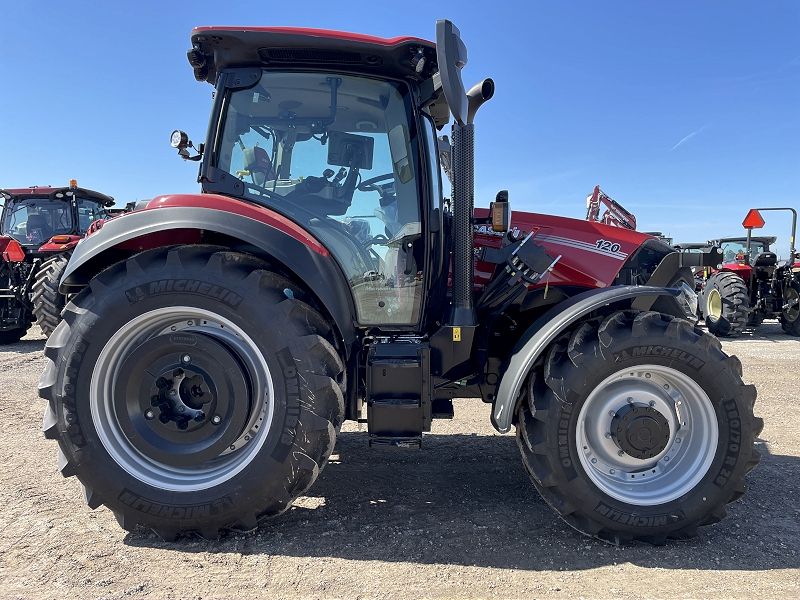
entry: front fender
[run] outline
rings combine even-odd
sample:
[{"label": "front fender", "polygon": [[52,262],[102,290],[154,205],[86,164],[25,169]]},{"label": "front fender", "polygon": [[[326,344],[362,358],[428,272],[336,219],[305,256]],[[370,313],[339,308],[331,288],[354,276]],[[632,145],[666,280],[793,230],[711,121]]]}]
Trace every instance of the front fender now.
[{"label": "front fender", "polygon": [[614,286],[606,288],[595,289],[574,296],[558,304],[533,323],[517,343],[506,360],[500,372],[500,381],[495,399],[492,406],[491,422],[498,432],[507,433],[511,428],[515,403],[525,378],[537,359],[556,338],[573,323],[592,312],[617,302],[639,298],[663,296],[673,300],[676,309],[671,312],[676,316],[686,316],[675,298],[681,294],[680,289],[645,286]]},{"label": "front fender", "polygon": [[[347,281],[341,269],[328,251],[312,236],[304,236],[292,231],[284,231],[262,221],[228,211],[204,207],[175,206],[132,212],[119,218],[110,220],[99,230],[81,241],[76,247],[60,283],[61,293],[73,293],[86,286],[91,278],[100,270],[121,259],[116,251],[120,246],[136,252],[136,244],[125,243],[152,234],[182,230],[213,232],[231,237],[258,248],[291,271],[313,292],[334,320],[347,347],[351,346],[354,339],[354,311]],[[180,243],[177,237],[155,246]]]}]

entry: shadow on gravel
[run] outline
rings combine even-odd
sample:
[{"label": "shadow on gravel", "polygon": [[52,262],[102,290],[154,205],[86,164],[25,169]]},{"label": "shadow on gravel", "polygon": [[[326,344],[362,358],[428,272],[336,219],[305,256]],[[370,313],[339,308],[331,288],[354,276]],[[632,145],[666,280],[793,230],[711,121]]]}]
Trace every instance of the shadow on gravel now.
[{"label": "shadow on gravel", "polygon": [[739,335],[735,337],[723,337],[719,339],[724,342],[749,342],[753,341],[762,342],[770,342],[775,343],[787,341],[792,341],[799,342],[800,338],[788,334],[784,332],[779,321],[772,320],[766,321],[761,325],[755,328],[751,327],[746,327],[744,331]]},{"label": "shadow on gravel", "polygon": [[6,344],[0,345],[0,352],[7,356],[10,355],[24,355],[43,351],[46,341],[44,337],[40,339],[29,339],[26,337],[18,342],[11,344]]},{"label": "shadow on gravel", "polygon": [[246,534],[230,532],[219,541],[210,542],[189,535],[169,545],[143,529],[125,536],[125,544],[138,547],[155,547],[185,553],[205,552],[306,557],[334,557],[354,560],[473,566],[527,570],[581,570],[627,562],[646,567],[674,570],[752,570],[796,568],[800,565],[800,509],[796,499],[800,494],[800,459],[769,454],[761,442],[762,464],[747,478],[752,490],[740,501],[729,506],[729,517],[716,526],[703,528],[699,537],[685,542],[671,542],[659,548],[644,544],[618,548],[578,534],[559,519],[541,499],[525,474],[513,436],[427,435],[423,452],[376,451],[368,449],[366,433],[341,433],[332,460],[306,495],[286,514],[265,522],[258,530]]}]

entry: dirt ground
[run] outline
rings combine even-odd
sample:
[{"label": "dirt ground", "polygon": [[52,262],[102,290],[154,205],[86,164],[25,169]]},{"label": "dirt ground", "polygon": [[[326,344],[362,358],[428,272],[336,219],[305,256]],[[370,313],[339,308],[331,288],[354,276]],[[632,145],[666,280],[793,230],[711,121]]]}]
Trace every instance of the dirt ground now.
[{"label": "dirt ground", "polygon": [[311,490],[287,513],[249,534],[232,534],[214,543],[191,537],[167,544],[148,531],[123,532],[108,509],[90,510],[83,501],[77,479],[63,479],[56,469],[56,442],[45,440],[39,430],[45,403],[36,395],[36,383],[44,365],[43,337],[35,327],[21,343],[0,348],[0,598],[500,598],[773,598],[800,597],[800,588],[800,340],[787,338],[775,322],[767,322],[757,332],[724,344],[726,351],[742,358],[745,382],[757,384],[759,396],[755,411],[766,423],[758,444],[764,460],[747,478],[752,490],[728,509],[729,517],[690,541],[655,547],[642,544],[619,548],[582,536],[563,523],[539,497],[524,472],[512,434],[499,436],[489,424],[489,408],[479,401],[457,401],[454,421],[436,421],[421,453],[369,451],[365,432],[356,424],[345,425],[330,463]]}]

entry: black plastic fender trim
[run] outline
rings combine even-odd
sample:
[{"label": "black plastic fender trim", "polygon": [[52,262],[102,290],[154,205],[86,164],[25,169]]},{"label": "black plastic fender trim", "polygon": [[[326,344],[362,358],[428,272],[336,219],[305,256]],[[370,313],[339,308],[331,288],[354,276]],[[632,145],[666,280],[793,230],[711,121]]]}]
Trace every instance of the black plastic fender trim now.
[{"label": "black plastic fender trim", "polygon": [[354,318],[355,313],[347,280],[333,257],[325,257],[291,236],[258,220],[226,211],[196,207],[166,207],[157,209],[133,212],[105,223],[101,229],[78,243],[68,264],[60,283],[60,293],[73,293],[86,286],[95,272],[83,268],[92,260],[122,243],[148,234],[177,229],[197,229],[226,235],[261,249],[294,273],[317,297],[332,317],[348,350],[355,339]]},{"label": "black plastic fender trim", "polygon": [[536,360],[552,341],[569,326],[587,314],[611,304],[644,296],[664,296],[672,298],[675,305],[674,316],[683,317],[685,314],[675,298],[681,294],[680,289],[645,286],[615,286],[607,288],[599,288],[578,294],[558,304],[533,323],[516,344],[500,371],[500,381],[495,399],[492,405],[491,421],[496,430],[501,433],[508,433],[511,429],[515,402],[518,397],[523,381]]}]

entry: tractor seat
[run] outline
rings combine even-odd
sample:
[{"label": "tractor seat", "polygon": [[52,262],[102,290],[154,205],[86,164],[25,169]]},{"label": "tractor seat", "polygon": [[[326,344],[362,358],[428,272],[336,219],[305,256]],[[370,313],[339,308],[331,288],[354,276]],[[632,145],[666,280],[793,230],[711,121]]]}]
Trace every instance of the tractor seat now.
[{"label": "tractor seat", "polygon": [[772,252],[764,252],[757,254],[752,263],[754,267],[774,267],[777,263],[777,255]]},{"label": "tractor seat", "polygon": [[38,243],[43,242],[51,237],[53,233],[45,216],[33,214],[35,215],[29,215],[27,221],[27,231],[30,236],[38,229],[41,236],[41,240],[33,240]]},{"label": "tractor seat", "polygon": [[244,167],[249,171],[255,184],[264,187],[266,181],[270,181],[275,179],[275,174],[270,157],[266,150],[257,146],[250,148],[246,148],[243,152]]}]

